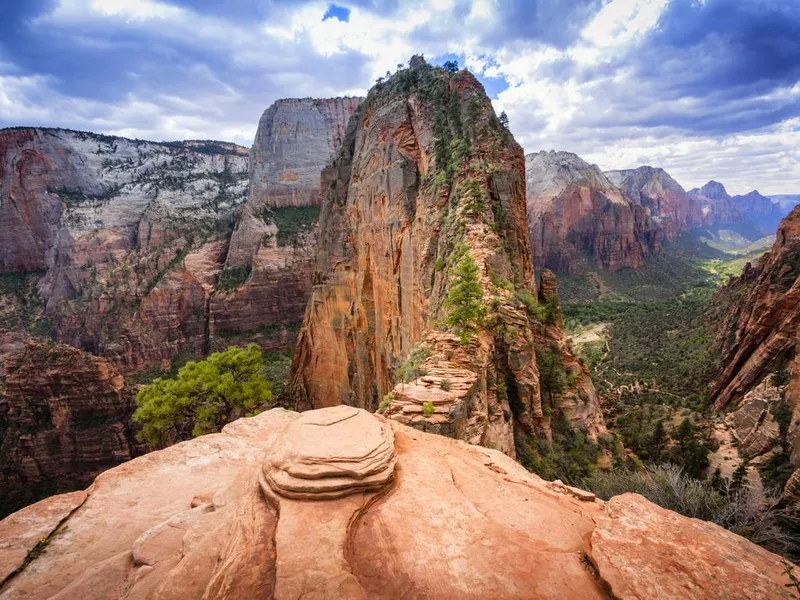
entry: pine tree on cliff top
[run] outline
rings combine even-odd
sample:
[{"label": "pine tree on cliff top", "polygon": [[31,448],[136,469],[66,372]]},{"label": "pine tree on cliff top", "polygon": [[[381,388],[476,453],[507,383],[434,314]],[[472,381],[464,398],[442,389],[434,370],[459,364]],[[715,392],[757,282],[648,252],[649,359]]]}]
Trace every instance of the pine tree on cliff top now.
[{"label": "pine tree on cliff top", "polygon": [[483,301],[483,294],[478,277],[479,271],[473,257],[466,251],[452,272],[453,282],[444,302],[445,307],[450,310],[444,322],[461,338],[462,343],[467,343],[479,330],[484,320],[486,311]]}]

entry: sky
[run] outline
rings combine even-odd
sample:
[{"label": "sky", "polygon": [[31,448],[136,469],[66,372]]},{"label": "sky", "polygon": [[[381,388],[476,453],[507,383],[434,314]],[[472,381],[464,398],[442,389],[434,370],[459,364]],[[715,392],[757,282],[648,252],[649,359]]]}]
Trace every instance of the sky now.
[{"label": "sky", "polygon": [[435,63],[454,58],[480,77],[497,111],[506,110],[513,134],[528,152],[551,149],[572,151],[603,169],[630,168],[645,164],[663,167],[688,190],[713,179],[723,182],[732,195],[756,189],[765,194],[800,193],[800,0],[338,0],[334,2],[307,0],[0,0],[0,126],[53,126],[156,140],[219,139],[251,146],[260,115],[276,98],[363,95],[376,79],[418,53]]}]

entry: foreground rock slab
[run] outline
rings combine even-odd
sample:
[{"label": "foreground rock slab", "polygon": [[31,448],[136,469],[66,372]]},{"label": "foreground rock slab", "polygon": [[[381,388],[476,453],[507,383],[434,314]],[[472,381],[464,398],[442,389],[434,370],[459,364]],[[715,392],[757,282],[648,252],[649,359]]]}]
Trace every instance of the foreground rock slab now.
[{"label": "foreground rock slab", "polygon": [[[666,511],[631,493],[603,502],[564,485],[542,481],[501,452],[426,433],[351,407],[339,406],[300,414],[277,409],[227,425],[222,433],[202,437],[136,459],[102,474],[83,495],[58,496],[28,507],[0,522],[2,564],[7,577],[0,586],[1,599],[76,598],[110,599],[379,598],[687,598],[788,598],[780,558],[721,528]],[[38,538],[48,540],[41,552],[28,554]],[[299,495],[285,483],[299,484],[304,488]]]}]

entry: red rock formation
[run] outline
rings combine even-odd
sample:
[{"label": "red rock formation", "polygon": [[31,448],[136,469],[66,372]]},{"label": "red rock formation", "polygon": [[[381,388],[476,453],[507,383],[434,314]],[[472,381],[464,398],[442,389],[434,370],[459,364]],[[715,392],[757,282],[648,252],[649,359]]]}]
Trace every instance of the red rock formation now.
[{"label": "red rock formation", "polygon": [[596,165],[590,165],[571,152],[543,152],[526,155],[527,208],[531,247],[535,265],[556,270],[577,272],[588,267],[598,267],[613,271],[627,267],[640,269],[646,256],[660,250],[664,235],[650,211],[644,206],[633,204],[624,197],[623,192],[609,181]]},{"label": "red rock formation", "polygon": [[[243,333],[295,330],[301,321],[311,290],[316,237],[314,231],[317,212],[296,208],[320,206],[320,173],[342,143],[348,121],[360,103],[361,98],[334,98],[330,99],[281,99],[267,109],[261,119],[251,152],[250,183],[247,201],[232,237],[226,260],[226,268],[246,269],[249,274],[246,282],[236,290],[216,293],[211,304],[214,332]],[[279,212],[291,219],[314,217],[299,234],[285,241],[279,230],[282,220]],[[259,342],[263,345],[283,345],[268,339],[277,337],[274,333]],[[291,333],[286,341],[291,345],[295,339]]]},{"label": "red rock formation", "polygon": [[0,584],[0,598],[184,599],[301,598],[543,598],[717,599],[790,598],[780,558],[717,526],[664,510],[631,493],[604,502],[581,490],[539,479],[499,452],[424,433],[358,410],[339,407],[300,414],[277,409],[227,425],[222,433],[202,437],[136,459],[101,475],[86,492],[56,497],[23,509],[0,523],[0,577],[13,573]]},{"label": "red rock formation", "polygon": [[701,206],[703,222],[703,226],[726,225],[743,223],[747,222],[747,215],[734,203],[722,184],[712,180],[700,188],[694,188],[688,192],[689,198]]},{"label": "red rock formation", "polygon": [[132,395],[125,390],[122,377],[107,361],[64,345],[49,346],[30,344],[20,353],[7,360],[4,396],[0,394],[0,456],[4,457],[0,471],[0,509],[4,514],[53,491],[85,486],[90,483],[97,474],[135,456],[135,449],[128,423],[134,404]]},{"label": "red rock formation", "polygon": [[755,266],[746,265],[743,274],[724,287],[715,298],[718,323],[717,344],[721,353],[721,371],[712,389],[711,396],[715,408],[721,409],[738,399],[770,373],[779,357],[794,354],[798,325],[800,321],[800,209],[796,208],[781,222],[771,251],[763,255]]},{"label": "red rock formation", "polygon": [[[286,399],[301,409],[347,404],[376,411],[382,404],[392,416],[418,427],[513,452],[513,424],[530,433],[548,426],[540,395],[535,353],[538,320],[527,312],[522,297],[527,297],[533,311],[536,300],[524,205],[524,159],[520,147],[499,123],[481,85],[467,71],[451,75],[414,60],[412,65],[372,91],[352,121],[342,151],[323,175],[324,195],[314,287],[299,338]],[[472,339],[463,344],[441,324],[450,311],[445,303],[455,268],[468,254],[478,267],[478,283],[489,310],[488,319]],[[398,384],[396,372],[413,351],[427,355],[423,367],[430,372],[418,385]],[[596,406],[596,398],[589,382],[587,402]],[[595,435],[594,423],[586,425]]]},{"label": "red rock formation", "polygon": [[621,189],[626,199],[632,204],[644,207],[663,232],[665,241],[673,241],[681,233],[702,224],[702,207],[688,196],[685,190],[667,173],[663,169],[645,166],[634,169],[603,172],[610,182]]}]

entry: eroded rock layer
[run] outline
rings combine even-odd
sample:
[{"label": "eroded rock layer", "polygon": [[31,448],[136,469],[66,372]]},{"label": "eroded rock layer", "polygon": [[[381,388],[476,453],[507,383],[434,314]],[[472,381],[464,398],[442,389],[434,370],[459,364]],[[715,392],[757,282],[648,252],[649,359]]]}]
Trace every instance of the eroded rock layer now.
[{"label": "eroded rock layer", "polygon": [[106,360],[65,345],[46,346],[31,343],[7,362],[7,375],[4,388],[0,387],[0,513],[5,514],[37,499],[54,492],[88,485],[97,474],[135,456],[136,450],[129,424],[129,419],[134,407],[133,395],[125,389],[122,377]]},{"label": "eroded rock layer", "polygon": [[619,188],[610,181],[596,165],[590,165],[574,154],[567,152],[543,151],[526,156],[527,210],[531,246],[535,265],[539,268],[547,267],[555,270],[576,272],[589,267],[597,267],[613,271],[626,267],[640,268],[647,256],[659,250],[665,234],[657,222],[663,219],[643,202],[638,204],[630,202]]},{"label": "eroded rock layer", "polygon": [[[87,491],[55,497],[23,509],[0,523],[0,599],[49,598],[137,599],[350,598],[551,598],[709,599],[790,598],[780,558],[717,526],[662,509],[631,493],[603,502],[580,490],[541,480],[500,452],[425,433],[359,410],[339,407],[300,414],[277,409],[227,425],[222,433],[201,437],[136,459],[102,474]],[[357,458],[358,468],[347,469],[352,485],[337,499],[311,491],[301,497],[286,497],[263,476],[275,466],[307,473],[312,456],[314,472],[335,472],[343,458]],[[358,449],[354,441],[362,437],[396,454],[384,471],[393,475],[368,490],[358,484],[373,469],[363,459],[372,443]]]},{"label": "eroded rock layer", "polygon": [[[323,202],[313,289],[299,338],[286,399],[301,410],[343,404],[374,410],[383,407],[392,416],[426,429],[514,452],[514,424],[529,433],[549,427],[542,405],[535,351],[540,322],[525,216],[524,158],[520,147],[500,124],[480,83],[468,72],[448,73],[416,58],[387,81],[373,88],[351,122],[341,152],[323,175]],[[475,264],[473,299],[486,308],[486,320],[470,322],[471,330],[458,341],[459,317],[448,326],[442,325],[456,309],[446,299],[457,278],[456,272],[466,264]],[[425,361],[426,378],[398,385],[397,371],[408,360]],[[583,371],[575,379],[589,391],[585,401],[597,407],[595,392]],[[596,423],[578,423],[596,437]],[[574,360],[565,348],[560,348],[559,360]]]},{"label": "eroded rock layer", "polygon": [[742,275],[725,286],[714,299],[718,319],[717,334],[717,345],[721,352],[721,372],[714,384],[711,395],[716,409],[720,409],[742,396],[771,372],[779,359],[789,360],[795,353],[798,324],[800,324],[800,209],[796,208],[780,223],[772,249],[761,257],[754,267],[747,263]]},{"label": "eroded rock layer", "polygon": [[330,99],[281,99],[269,107],[262,116],[250,155],[250,180],[247,199],[232,235],[225,263],[227,270],[247,273],[247,279],[240,287],[217,294],[211,304],[215,331],[251,333],[255,330],[283,326],[296,330],[301,322],[311,289],[316,249],[315,229],[321,202],[320,173],[342,145],[347,124],[362,98],[334,98]]}]

